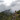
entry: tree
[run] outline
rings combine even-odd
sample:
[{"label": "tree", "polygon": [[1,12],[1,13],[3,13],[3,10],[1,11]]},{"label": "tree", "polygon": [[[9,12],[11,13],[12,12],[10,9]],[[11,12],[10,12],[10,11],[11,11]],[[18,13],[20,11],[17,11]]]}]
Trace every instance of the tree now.
[{"label": "tree", "polygon": [[20,10],[15,13],[20,14]]}]

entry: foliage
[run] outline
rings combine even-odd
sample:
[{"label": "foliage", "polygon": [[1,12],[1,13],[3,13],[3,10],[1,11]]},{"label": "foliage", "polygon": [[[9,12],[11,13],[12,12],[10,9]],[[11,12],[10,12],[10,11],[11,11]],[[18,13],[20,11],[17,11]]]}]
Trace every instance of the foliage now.
[{"label": "foliage", "polygon": [[[9,16],[3,12],[1,12],[0,15],[0,20],[10,20],[12,19],[12,13],[10,13],[11,15]],[[2,16],[6,15],[5,16],[5,17]],[[5,19],[5,18],[6,18],[7,19]]]},{"label": "foliage", "polygon": [[16,14],[19,16],[16,16],[16,20],[20,20],[20,9],[19,11],[15,12],[19,14]]},{"label": "foliage", "polygon": [[16,13],[20,13],[20,10],[16,12]]},{"label": "foliage", "polygon": [[16,16],[16,20],[20,20],[20,18]]},{"label": "foliage", "polygon": [[20,18],[20,14],[18,17]]}]

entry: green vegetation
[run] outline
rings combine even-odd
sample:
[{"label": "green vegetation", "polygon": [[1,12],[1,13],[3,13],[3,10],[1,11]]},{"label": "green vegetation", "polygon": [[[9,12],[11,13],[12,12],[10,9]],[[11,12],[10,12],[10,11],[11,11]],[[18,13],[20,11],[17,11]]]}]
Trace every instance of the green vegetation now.
[{"label": "green vegetation", "polygon": [[20,10],[16,12],[18,16],[16,16],[16,20],[20,20]]},{"label": "green vegetation", "polygon": [[20,10],[16,12],[16,13],[20,13]]},{"label": "green vegetation", "polygon": [[[3,12],[1,12],[0,15],[0,20],[11,20],[13,16],[12,15],[10,12],[11,15],[10,16],[6,14]],[[4,16],[4,17],[3,18],[3,16]]]},{"label": "green vegetation", "polygon": [[[12,20],[12,16],[13,17],[11,12],[10,15],[6,15],[9,13],[4,14],[6,13],[2,12],[0,14],[0,20]],[[16,20],[20,20],[20,16],[20,10],[15,13],[19,13],[18,15],[19,15],[19,16],[17,16],[16,15]]]},{"label": "green vegetation", "polygon": [[16,17],[16,20],[20,20],[20,18],[18,17]]}]

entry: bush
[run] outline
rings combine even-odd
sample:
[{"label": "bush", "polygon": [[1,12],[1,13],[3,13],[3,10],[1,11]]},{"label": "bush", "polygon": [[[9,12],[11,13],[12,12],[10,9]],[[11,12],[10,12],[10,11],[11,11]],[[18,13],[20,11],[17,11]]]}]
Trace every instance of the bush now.
[{"label": "bush", "polygon": [[20,18],[20,14],[18,17]]}]

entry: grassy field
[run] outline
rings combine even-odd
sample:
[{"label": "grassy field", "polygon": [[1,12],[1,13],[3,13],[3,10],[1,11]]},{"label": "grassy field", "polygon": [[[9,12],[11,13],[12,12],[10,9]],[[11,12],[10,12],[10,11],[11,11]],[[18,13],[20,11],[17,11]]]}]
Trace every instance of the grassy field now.
[{"label": "grassy field", "polygon": [[[10,17],[6,17],[8,18],[6,19],[5,20],[11,20],[12,18],[12,16],[8,16]],[[4,20],[4,19],[5,18],[1,18],[0,20]]]},{"label": "grassy field", "polygon": [[[20,20],[20,16],[16,16],[16,20]],[[20,15],[19,13],[18,15]]]},{"label": "grassy field", "polygon": [[20,20],[20,18],[16,17],[16,20]]},{"label": "grassy field", "polygon": [[2,16],[0,19],[1,20],[11,20],[12,19],[12,15],[8,16],[7,15],[5,19],[2,14],[0,16]]},{"label": "grassy field", "polygon": [[6,19],[9,20],[13,19],[12,18],[12,16],[10,16]]}]

